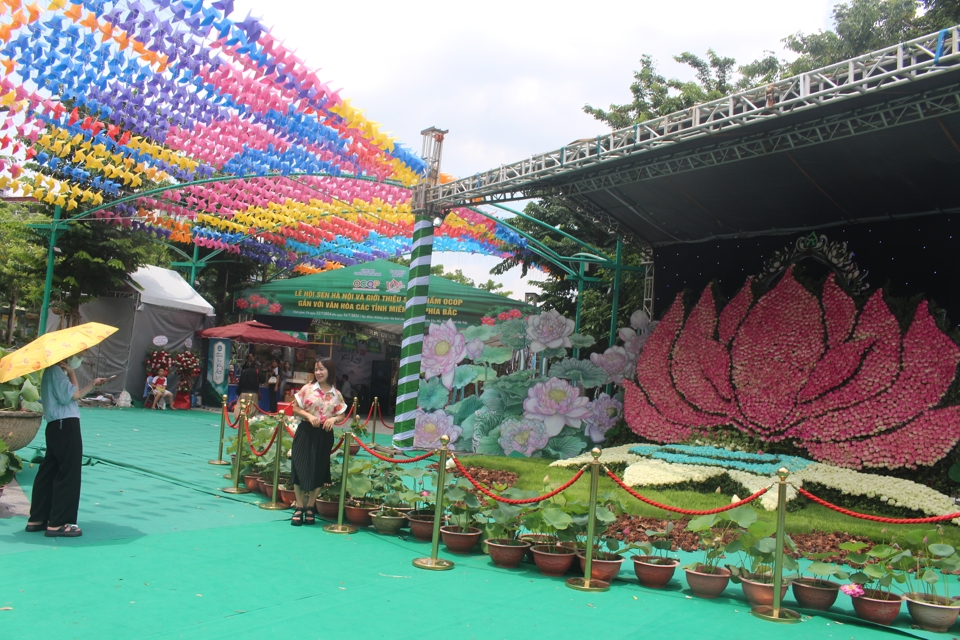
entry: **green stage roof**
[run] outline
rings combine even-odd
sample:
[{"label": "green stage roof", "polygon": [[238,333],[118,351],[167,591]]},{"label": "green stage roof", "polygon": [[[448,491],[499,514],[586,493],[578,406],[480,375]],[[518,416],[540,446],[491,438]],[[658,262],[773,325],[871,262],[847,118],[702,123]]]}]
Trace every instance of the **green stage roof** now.
[{"label": "green stage roof", "polygon": [[[379,260],[341,269],[273,282],[240,292],[234,302],[237,311],[269,316],[303,317],[366,323],[403,324],[409,268],[384,260]],[[479,324],[481,318],[498,307],[534,311],[534,306],[480,289],[430,275],[427,321],[439,323],[448,319],[459,325]]]}]

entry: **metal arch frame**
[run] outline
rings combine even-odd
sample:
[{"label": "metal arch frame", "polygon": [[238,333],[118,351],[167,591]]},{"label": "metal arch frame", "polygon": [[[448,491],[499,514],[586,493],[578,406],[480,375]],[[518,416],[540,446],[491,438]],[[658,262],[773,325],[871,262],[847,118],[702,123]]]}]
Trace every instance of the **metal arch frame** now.
[{"label": "metal arch frame", "polygon": [[[914,82],[921,78],[946,73],[960,68],[960,28],[956,26],[877,51],[657,118],[527,159],[427,189],[426,202],[450,206],[468,203],[499,202],[551,195],[569,195],[562,189],[545,185],[545,181],[585,169],[667,148],[684,141],[700,139],[756,122],[772,121],[779,117]],[[890,107],[882,105],[867,119],[855,116],[836,123],[826,122],[820,127],[808,131],[806,144],[822,142],[821,129],[834,130],[835,137],[845,130],[854,136],[859,130],[874,130],[903,123],[916,104],[904,104],[895,122],[888,122],[885,116]],[[663,168],[664,174],[694,169],[699,166],[678,153],[672,169]],[[626,172],[611,169],[611,176],[624,174],[618,181],[610,177],[605,184],[585,186],[582,191],[604,188],[627,181]],[[712,163],[741,159],[738,153],[723,155]],[[948,97],[935,107],[948,109]],[[753,154],[764,152],[758,147]],[[805,138],[800,135],[795,145]]]}]

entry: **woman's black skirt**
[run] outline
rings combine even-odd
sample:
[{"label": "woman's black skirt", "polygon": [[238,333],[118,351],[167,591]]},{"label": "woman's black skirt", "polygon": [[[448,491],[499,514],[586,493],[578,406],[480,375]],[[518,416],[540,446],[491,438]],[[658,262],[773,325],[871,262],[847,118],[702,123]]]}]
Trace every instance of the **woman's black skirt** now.
[{"label": "woman's black skirt", "polygon": [[298,427],[292,445],[291,483],[298,486],[304,491],[310,491],[314,489],[331,483],[330,462],[330,456],[334,441],[334,432],[325,430],[321,427],[313,427],[309,421],[303,420]]}]

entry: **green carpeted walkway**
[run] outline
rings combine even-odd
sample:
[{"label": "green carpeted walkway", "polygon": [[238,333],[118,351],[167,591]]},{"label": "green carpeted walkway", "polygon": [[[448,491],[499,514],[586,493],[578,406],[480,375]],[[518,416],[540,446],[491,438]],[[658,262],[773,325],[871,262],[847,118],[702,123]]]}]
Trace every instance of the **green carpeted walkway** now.
[{"label": "green carpeted walkway", "polygon": [[[0,594],[0,638],[263,638],[265,634],[296,638],[328,638],[335,635],[400,638],[564,638],[585,634],[600,638],[630,638],[655,635],[677,638],[742,638],[746,637],[876,639],[904,636],[952,637],[910,630],[905,607],[893,630],[874,627],[843,615],[809,617],[797,625],[774,625],[752,617],[737,585],[727,589],[728,598],[710,601],[691,598],[682,577],[675,577],[669,591],[657,592],[639,587],[628,565],[609,593],[587,594],[567,589],[561,579],[542,577],[532,564],[513,571],[495,568],[485,555],[450,556],[458,565],[450,572],[421,571],[410,564],[413,558],[429,554],[430,545],[407,538],[389,538],[365,531],[349,536],[326,534],[319,526],[291,528],[287,512],[264,511],[253,505],[260,497],[217,495],[226,468],[206,464],[215,456],[220,419],[214,413],[84,409],[85,454],[93,464],[84,467],[80,520],[85,535],[78,539],[49,539],[23,531],[26,517],[0,518],[0,554],[4,554]],[[17,477],[29,497],[36,465]],[[847,601],[838,612],[850,611]]]}]

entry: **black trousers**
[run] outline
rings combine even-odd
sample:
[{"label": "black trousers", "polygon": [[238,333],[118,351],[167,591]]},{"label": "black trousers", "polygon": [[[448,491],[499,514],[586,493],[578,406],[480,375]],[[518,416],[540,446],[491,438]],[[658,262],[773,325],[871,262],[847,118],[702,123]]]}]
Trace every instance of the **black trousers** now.
[{"label": "black trousers", "polygon": [[47,422],[45,436],[47,449],[34,483],[32,496],[30,518],[30,522],[47,522],[48,526],[53,527],[77,523],[78,511],[81,487],[82,443],[79,418],[68,418]]}]

